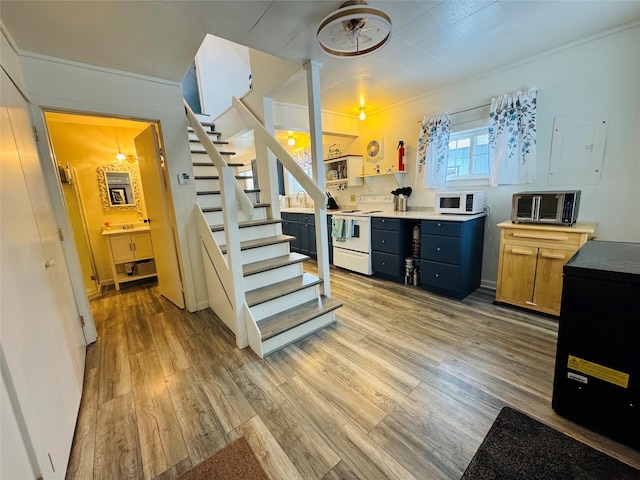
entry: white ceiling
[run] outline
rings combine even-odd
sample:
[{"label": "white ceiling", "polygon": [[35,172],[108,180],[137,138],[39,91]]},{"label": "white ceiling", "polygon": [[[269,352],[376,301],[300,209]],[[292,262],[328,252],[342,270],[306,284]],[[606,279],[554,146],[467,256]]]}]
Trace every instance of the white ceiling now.
[{"label": "white ceiling", "polygon": [[[381,9],[391,17],[393,26],[391,42],[383,49],[369,56],[356,59],[334,59],[321,52],[315,37],[317,26],[326,15],[340,6],[341,1],[237,1],[185,1],[153,0],[135,1],[1,0],[0,15],[3,26],[20,50],[176,81],[182,78],[207,33],[301,64],[315,58],[324,64],[321,70],[321,98],[324,109],[356,115],[360,96],[364,97],[368,110],[372,111],[418,96],[452,82],[496,68],[594,34],[640,19],[640,1],[610,0],[606,1],[448,0],[410,0],[368,1],[369,5]],[[306,104],[306,88],[302,74],[274,93],[274,99],[290,103]]]}]

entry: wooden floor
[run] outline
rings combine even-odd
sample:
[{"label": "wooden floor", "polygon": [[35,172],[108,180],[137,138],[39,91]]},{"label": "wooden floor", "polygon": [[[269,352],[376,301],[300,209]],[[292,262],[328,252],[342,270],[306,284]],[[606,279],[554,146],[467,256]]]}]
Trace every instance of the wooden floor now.
[{"label": "wooden floor", "polygon": [[244,435],[272,479],[459,479],[503,405],[509,405],[636,467],[640,467],[640,452],[624,447],[557,416],[550,408],[557,321],[493,305],[491,292],[477,291],[459,303],[415,288],[374,279],[331,267],[332,295],[345,304],[338,312],[336,324],[261,360],[249,349],[239,350],[227,328],[208,310],[192,314],[177,309],[159,295],[153,284],[130,287],[91,302],[100,339],[88,348],[84,392],[67,479],[170,479]]}]

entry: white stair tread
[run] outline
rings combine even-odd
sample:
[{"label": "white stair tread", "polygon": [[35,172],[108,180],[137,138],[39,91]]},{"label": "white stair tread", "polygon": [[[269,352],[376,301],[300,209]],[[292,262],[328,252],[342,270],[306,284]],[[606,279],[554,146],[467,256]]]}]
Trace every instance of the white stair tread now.
[{"label": "white stair tread", "polygon": [[324,314],[332,311],[342,306],[341,302],[322,295],[311,301],[307,302],[285,311],[264,319],[257,323],[260,331],[262,342],[280,334],[292,329]]},{"label": "white stair tread", "polygon": [[309,273],[304,273],[303,275],[292,278],[250,291],[245,293],[247,304],[251,307],[264,303],[271,300],[285,296],[289,294],[321,283],[319,277]]},{"label": "white stair tread", "polygon": [[[267,219],[265,220],[254,220],[250,221],[238,222],[238,228],[245,228],[257,226],[274,224],[283,223],[283,219]],[[224,225],[211,225],[210,227],[212,232],[220,231],[224,231]]]},{"label": "white stair tread", "polygon": [[252,275],[275,269],[292,264],[299,263],[307,260],[311,257],[293,252],[288,255],[281,256],[268,259],[243,265],[243,275],[246,276]]},{"label": "white stair tread", "polygon": [[[247,250],[275,244],[289,242],[293,241],[295,237],[288,235],[276,235],[274,236],[266,237],[258,239],[254,239],[240,242],[240,250]],[[226,254],[227,249],[226,245],[221,245],[220,248],[223,254]]]}]

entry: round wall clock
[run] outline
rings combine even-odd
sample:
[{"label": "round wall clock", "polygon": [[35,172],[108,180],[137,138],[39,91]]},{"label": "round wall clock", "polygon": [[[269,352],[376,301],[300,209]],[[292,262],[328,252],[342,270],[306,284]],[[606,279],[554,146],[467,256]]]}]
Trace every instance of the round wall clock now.
[{"label": "round wall clock", "polygon": [[374,138],[369,140],[366,146],[365,153],[367,160],[374,161],[380,161],[383,157],[383,142],[382,138]]}]

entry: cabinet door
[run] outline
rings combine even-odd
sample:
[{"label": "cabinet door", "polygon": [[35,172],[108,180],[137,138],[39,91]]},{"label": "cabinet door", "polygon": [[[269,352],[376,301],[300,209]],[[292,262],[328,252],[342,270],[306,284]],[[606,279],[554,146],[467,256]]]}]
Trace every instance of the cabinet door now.
[{"label": "cabinet door", "polygon": [[147,232],[140,233],[133,233],[131,236],[131,241],[134,246],[134,254],[136,259],[141,259],[153,257],[154,255],[150,234]]},{"label": "cabinet door", "polygon": [[533,301],[536,305],[553,309],[559,311],[561,305],[563,265],[572,257],[575,252],[571,250],[564,250],[540,248],[538,254],[535,287]]},{"label": "cabinet door", "polygon": [[506,299],[516,300],[517,302],[529,303],[533,300],[533,295],[538,249],[534,247],[511,245],[508,244],[504,246],[501,276],[501,283],[500,296]]},{"label": "cabinet door", "polygon": [[112,255],[114,263],[129,262],[135,260],[131,236],[127,234],[128,235],[114,235],[110,237],[110,243]]}]

